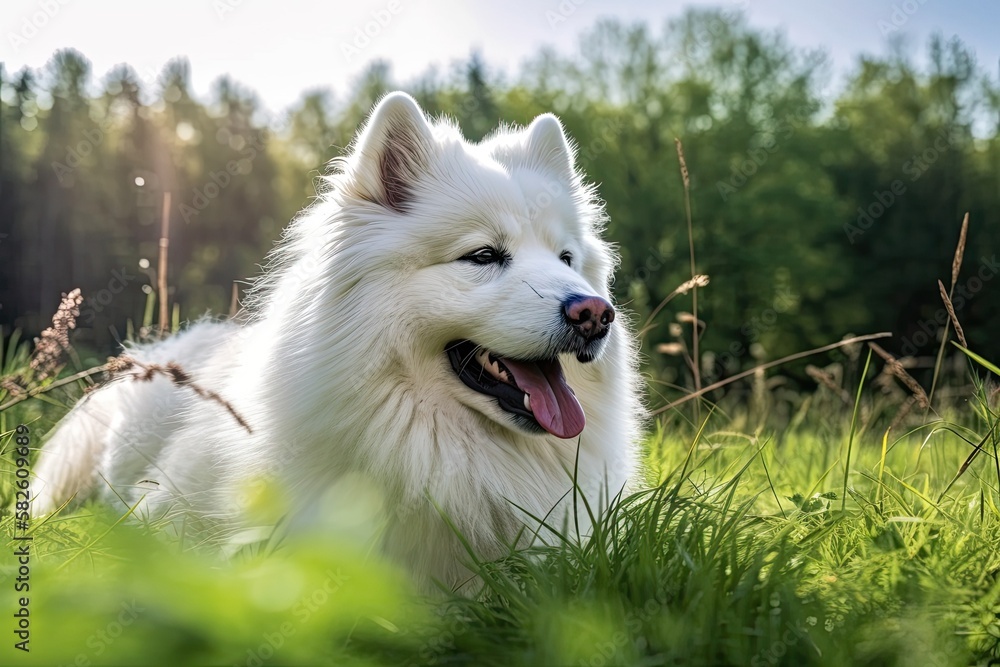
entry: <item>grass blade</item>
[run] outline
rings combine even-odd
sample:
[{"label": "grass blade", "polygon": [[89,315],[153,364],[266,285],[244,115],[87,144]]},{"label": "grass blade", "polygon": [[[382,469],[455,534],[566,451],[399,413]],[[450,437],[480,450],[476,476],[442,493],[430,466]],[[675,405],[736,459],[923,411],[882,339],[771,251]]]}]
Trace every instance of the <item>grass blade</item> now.
[{"label": "grass blade", "polygon": [[852,450],[857,427],[857,421],[861,399],[862,390],[865,382],[870,365],[872,353],[870,348],[863,371],[859,381],[853,411],[844,472],[842,503],[841,512],[846,511],[846,506],[848,483]]}]

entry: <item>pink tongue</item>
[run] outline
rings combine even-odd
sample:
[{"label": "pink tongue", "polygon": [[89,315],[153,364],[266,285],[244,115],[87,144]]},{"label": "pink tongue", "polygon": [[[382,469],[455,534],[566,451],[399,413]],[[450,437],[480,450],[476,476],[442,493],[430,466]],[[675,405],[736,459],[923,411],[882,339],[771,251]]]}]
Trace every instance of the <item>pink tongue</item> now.
[{"label": "pink tongue", "polygon": [[563,439],[573,438],[581,433],[585,425],[585,417],[582,407],[565,380],[558,361],[530,362],[521,362],[503,358],[502,362],[513,375],[518,387],[530,396],[530,406],[535,419],[546,431]]}]

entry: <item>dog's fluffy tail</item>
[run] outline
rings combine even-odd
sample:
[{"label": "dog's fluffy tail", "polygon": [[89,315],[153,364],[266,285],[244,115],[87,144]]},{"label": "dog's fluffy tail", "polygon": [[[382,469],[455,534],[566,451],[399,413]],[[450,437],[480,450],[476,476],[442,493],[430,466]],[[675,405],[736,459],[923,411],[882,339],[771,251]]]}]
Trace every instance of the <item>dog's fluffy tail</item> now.
[{"label": "dog's fluffy tail", "polygon": [[106,389],[97,392],[79,404],[65,417],[45,444],[40,452],[34,468],[34,478],[31,484],[31,514],[36,517],[48,514],[71,501],[82,501],[91,493],[95,486],[102,457],[106,448],[113,416],[111,392]]}]

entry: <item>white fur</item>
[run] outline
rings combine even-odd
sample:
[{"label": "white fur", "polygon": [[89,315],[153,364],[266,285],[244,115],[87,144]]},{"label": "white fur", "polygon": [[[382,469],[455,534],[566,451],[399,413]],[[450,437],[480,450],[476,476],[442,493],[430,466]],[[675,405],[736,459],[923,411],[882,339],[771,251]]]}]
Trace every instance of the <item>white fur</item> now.
[{"label": "white fur", "polygon": [[[339,161],[319,199],[292,223],[251,295],[245,324],[200,322],[168,340],[128,351],[143,363],[178,362],[198,384],[226,398],[253,428],[250,435],[219,405],[161,378],[146,382],[121,378],[82,401],[58,428],[39,456],[33,511],[37,515],[93,494],[113,504],[142,502],[143,512],[169,511],[240,526],[237,497],[247,481],[266,477],[281,483],[293,514],[307,515],[324,490],[346,475],[361,476],[382,495],[384,511],[383,551],[422,577],[458,586],[467,576],[464,550],[438,511],[445,513],[483,559],[501,555],[527,519],[514,505],[560,526],[573,505],[571,476],[579,448],[578,484],[591,503],[607,503],[635,473],[640,408],[634,348],[625,318],[618,314],[601,357],[585,365],[566,353],[560,357],[567,379],[584,408],[588,425],[577,440],[528,433],[516,428],[494,400],[460,383],[442,351],[449,340],[469,339],[510,356],[528,358],[545,353],[548,332],[560,322],[559,302],[573,292],[610,298],[609,282],[616,257],[600,236],[604,212],[592,189],[582,183],[558,119],[542,115],[526,129],[502,128],[479,144],[470,144],[445,120],[430,125],[413,99],[397,92],[380,101],[347,158]],[[461,256],[501,238],[514,260],[501,272],[457,260]],[[409,196],[404,212],[393,208],[381,161],[391,153]],[[574,254],[572,269],[559,259],[564,249]]]}]

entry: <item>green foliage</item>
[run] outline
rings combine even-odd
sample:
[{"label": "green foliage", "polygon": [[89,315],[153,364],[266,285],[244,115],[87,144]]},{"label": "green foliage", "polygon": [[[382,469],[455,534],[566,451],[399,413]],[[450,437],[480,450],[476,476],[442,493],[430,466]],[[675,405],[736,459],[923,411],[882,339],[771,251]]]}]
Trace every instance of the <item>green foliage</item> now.
[{"label": "green foliage", "polygon": [[[19,664],[72,664],[81,657],[93,664],[254,664],[254,659],[275,657],[280,664],[369,664],[365,642],[382,641],[405,647],[415,642],[397,639],[386,628],[410,627],[422,621],[423,612],[412,604],[408,584],[398,572],[377,563],[367,562],[357,546],[327,535],[311,535],[291,553],[224,562],[189,547],[180,546],[128,521],[116,525],[117,517],[96,506],[63,518],[54,518],[31,530],[30,606],[32,627],[31,652],[22,657],[6,646],[4,664],[17,654]],[[13,582],[17,569],[5,564],[4,578]],[[11,551],[25,543],[10,541]],[[8,519],[4,527],[13,530]]]},{"label": "green foliage", "polygon": [[[935,280],[946,275],[960,214],[971,210],[968,273],[958,285],[957,307],[973,348],[995,357],[1000,314],[974,289],[994,276],[989,230],[998,223],[997,136],[1000,91],[959,42],[932,39],[923,71],[901,52],[861,59],[839,97],[826,97],[828,66],[825,54],[794,49],[780,33],[756,31],[736,12],[691,10],[659,30],[605,20],[581,37],[579,53],[567,58],[544,50],[509,81],[494,74],[478,55],[444,75],[433,71],[406,86],[394,81],[388,63],[374,62],[346,96],[312,90],[283,117],[271,117],[253,94],[227,78],[218,80],[208,101],[193,98],[188,63],[174,60],[158,75],[119,66],[96,84],[82,54],[59,51],[44,72],[3,73],[0,132],[8,156],[0,166],[3,271],[0,323],[38,333],[62,292],[79,285],[88,299],[79,342],[109,353],[128,319],[141,322],[147,284],[154,287],[163,191],[173,194],[169,276],[172,302],[182,304],[182,320],[229,310],[233,282],[248,280],[288,219],[313,196],[313,184],[330,159],[343,153],[371,105],[388,89],[407,87],[431,113],[454,116],[469,137],[477,140],[502,121],[525,123],[540,112],[556,111],[579,146],[578,165],[599,185],[610,215],[609,234],[624,258],[616,277],[617,298],[644,316],[689,276],[681,186],[673,140],[682,138],[691,172],[698,273],[710,274],[713,284],[699,293],[699,316],[708,323],[700,349],[706,378],[726,376],[753,364],[753,353],[773,358],[835,340],[848,331],[894,330],[896,351],[909,356],[930,353],[941,326]],[[667,381],[684,381],[684,364],[655,352],[655,345],[671,339],[669,324],[683,306],[673,303],[643,342],[652,369]],[[115,270],[129,277],[118,292]]]},{"label": "green foliage", "polygon": [[[997,572],[1000,567],[996,397],[980,382],[975,410],[901,434],[883,433],[868,419],[851,428],[847,409],[834,432],[808,415],[806,424],[764,438],[732,431],[733,418],[716,411],[695,429],[672,418],[646,442],[653,487],[615,500],[588,540],[578,538],[574,526],[550,526],[563,537],[479,566],[483,588],[470,599],[450,594],[420,598],[400,570],[371,554],[376,532],[359,502],[332,517],[322,530],[225,557],[172,532],[168,523],[144,521],[93,504],[31,525],[31,654],[17,657],[18,664],[261,664],[710,665],[962,665],[1000,657]],[[1,495],[10,499],[14,481],[13,433],[0,435]],[[985,456],[954,478],[976,442]],[[0,522],[4,536],[20,535],[9,512]],[[7,558],[0,575],[12,585],[17,566]],[[843,458],[852,429],[855,442],[848,469]],[[11,552],[24,542],[9,538],[6,547]],[[868,405],[870,382],[858,400]],[[841,472],[846,472],[846,495],[841,495]]]},{"label": "green foliage", "polygon": [[[753,31],[737,14],[691,11],[656,35],[649,28],[604,21],[584,37],[576,59],[542,51],[511,83],[497,80],[479,59],[443,78],[430,73],[409,87],[427,109],[456,117],[469,137],[480,138],[501,120],[525,123],[540,112],[556,111],[579,144],[578,162],[608,201],[609,234],[623,253],[615,290],[641,320],[690,275],[674,136],[682,138],[691,175],[698,271],[713,278],[699,293],[699,317],[708,322],[700,361],[706,382],[752,363],[834,340],[850,330],[894,329],[905,355],[931,350],[939,310],[934,281],[948,274],[960,212],[971,210],[968,258],[954,304],[975,354],[949,356],[936,413],[907,415],[913,402],[886,370],[872,377],[856,345],[830,356],[819,389],[807,394],[766,373],[716,399],[710,414],[667,411],[646,442],[653,487],[619,499],[587,540],[569,526],[553,526],[564,538],[479,566],[483,587],[474,597],[419,597],[402,571],[372,555],[376,529],[351,507],[318,532],[223,557],[163,524],[92,505],[31,525],[32,653],[24,657],[5,644],[2,662],[45,664],[428,664],[963,665],[1000,659],[1000,437],[996,387],[977,373],[996,369],[998,314],[970,283],[987,281],[989,228],[997,224],[997,124],[1000,94],[958,43],[932,42],[927,72],[900,55],[862,61],[838,100],[822,98],[823,55],[797,52],[780,35]],[[346,147],[371,104],[394,84],[387,64],[374,62],[347,98],[314,90],[284,119],[268,119],[255,95],[223,78],[207,103],[192,98],[188,64],[173,61],[157,79],[119,66],[101,81],[97,96],[83,55],[58,52],[45,73],[3,74],[0,139],[12,158],[0,161],[3,272],[0,323],[41,331],[62,292],[81,285],[86,297],[77,341],[107,350],[128,319],[150,326],[160,217],[163,192],[173,193],[170,269],[171,300],[186,318],[228,310],[232,281],[247,277],[287,220],[312,194],[311,181]],[[81,392],[69,384],[0,410],[0,502],[9,509],[16,492],[14,428],[26,423],[35,446]],[[682,338],[671,330],[683,302],[670,302],[643,340],[655,394],[688,372],[677,358],[655,354],[656,344]],[[29,349],[13,335],[0,340],[3,380],[24,376]],[[9,553],[22,546],[15,518],[5,508],[0,523]],[[19,577],[14,560],[4,559],[0,579],[9,590]],[[964,400],[957,375],[972,368],[972,400]],[[12,592],[3,599],[10,628],[17,601]],[[25,386],[0,387],[0,405]],[[860,229],[858,207],[873,220]]]}]

